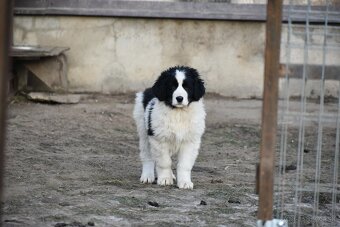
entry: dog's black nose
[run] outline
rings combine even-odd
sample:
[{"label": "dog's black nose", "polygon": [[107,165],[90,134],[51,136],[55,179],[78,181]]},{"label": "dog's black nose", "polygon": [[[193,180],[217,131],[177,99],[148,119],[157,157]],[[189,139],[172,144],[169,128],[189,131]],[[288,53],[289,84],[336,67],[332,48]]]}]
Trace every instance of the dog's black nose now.
[{"label": "dog's black nose", "polygon": [[177,96],[176,99],[180,104],[183,100],[183,97],[181,96]]}]

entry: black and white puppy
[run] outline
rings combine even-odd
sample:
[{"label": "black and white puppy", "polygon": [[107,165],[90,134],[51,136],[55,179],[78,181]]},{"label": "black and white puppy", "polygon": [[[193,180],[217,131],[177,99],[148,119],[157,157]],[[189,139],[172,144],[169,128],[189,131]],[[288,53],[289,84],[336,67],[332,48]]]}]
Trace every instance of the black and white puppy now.
[{"label": "black and white puppy", "polygon": [[204,83],[196,69],[184,66],[179,66],[170,68],[162,73],[151,88],[146,89],[144,92],[137,93],[133,116],[136,122],[139,138],[140,157],[143,165],[140,181],[143,183],[152,183],[155,179],[155,166],[157,175],[157,185],[172,185],[175,178],[171,168],[172,162],[171,156],[178,154],[177,174],[177,187],[187,189],[193,189],[193,184],[191,180],[191,171],[199,151],[201,141],[201,137],[205,129],[205,117],[206,115],[202,98],[205,93]]}]

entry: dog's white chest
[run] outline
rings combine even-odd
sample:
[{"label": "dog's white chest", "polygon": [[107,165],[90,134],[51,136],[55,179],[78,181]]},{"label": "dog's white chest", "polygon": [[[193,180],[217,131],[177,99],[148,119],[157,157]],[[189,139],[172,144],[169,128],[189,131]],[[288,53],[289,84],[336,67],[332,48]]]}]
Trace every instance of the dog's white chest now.
[{"label": "dog's white chest", "polygon": [[193,130],[194,125],[191,119],[189,118],[187,113],[174,113],[167,117],[169,118],[164,119],[164,125],[169,129],[168,131],[168,135],[164,135],[173,138],[177,141],[183,141]]},{"label": "dog's white chest", "polygon": [[171,110],[167,107],[159,106],[161,108],[155,108],[154,113],[152,117],[152,127],[154,131],[155,136],[160,139],[171,141],[175,143],[186,141],[191,141],[201,137],[204,131],[205,125],[205,113],[204,108],[202,102],[200,106],[195,106],[195,104],[187,109]]}]

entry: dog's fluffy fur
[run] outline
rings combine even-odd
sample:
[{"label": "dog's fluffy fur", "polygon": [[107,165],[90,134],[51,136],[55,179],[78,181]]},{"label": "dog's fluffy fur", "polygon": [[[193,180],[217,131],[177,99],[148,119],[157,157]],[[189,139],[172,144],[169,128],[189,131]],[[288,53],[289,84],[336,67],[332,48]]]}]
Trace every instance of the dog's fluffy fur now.
[{"label": "dog's fluffy fur", "polygon": [[171,168],[172,156],[178,153],[177,176],[177,186],[180,188],[193,189],[193,184],[191,180],[191,171],[199,151],[201,141],[201,137],[205,129],[205,117],[206,115],[202,98],[205,93],[204,83],[199,74],[195,69],[183,66],[179,66],[170,68],[162,73],[156,81],[152,88],[148,88],[143,92],[137,93],[135,106],[133,115],[136,122],[139,138],[140,157],[143,165],[140,181],[143,183],[152,183],[155,179],[154,171],[156,166],[157,179],[157,185],[172,185],[175,178]]}]

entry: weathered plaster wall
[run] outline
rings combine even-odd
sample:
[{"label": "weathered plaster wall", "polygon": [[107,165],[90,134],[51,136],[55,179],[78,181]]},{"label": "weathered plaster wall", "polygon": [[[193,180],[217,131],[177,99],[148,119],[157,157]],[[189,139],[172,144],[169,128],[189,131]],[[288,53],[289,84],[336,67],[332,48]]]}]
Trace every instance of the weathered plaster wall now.
[{"label": "weathered plaster wall", "polygon": [[[206,83],[208,92],[215,92],[225,96],[229,96],[241,98],[262,97],[263,71],[263,63],[265,24],[260,22],[246,22],[191,20],[146,19],[113,18],[103,17],[74,17],[58,16],[54,17],[42,16],[16,16],[14,23],[14,44],[69,46],[71,50],[67,54],[69,64],[68,75],[71,91],[115,93],[141,90],[151,85],[162,70],[175,65],[187,65],[197,68],[201,73]],[[333,51],[327,58],[327,64],[339,63],[340,53]],[[298,63],[303,61],[303,51],[291,52],[291,61]],[[320,52],[309,53],[310,60],[315,63],[322,63]],[[332,95],[337,95],[338,86],[332,81],[327,92]],[[309,83],[308,92],[316,95],[318,84]],[[296,87],[291,91],[298,95],[299,80],[291,84]],[[303,42],[303,36],[295,34],[293,39],[298,42]],[[286,59],[287,53],[283,47],[281,59]],[[340,41],[332,39],[339,45]],[[285,35],[286,28],[284,26],[283,30]],[[312,38],[317,41],[317,36]]]},{"label": "weathered plaster wall", "polygon": [[72,49],[67,53],[69,64],[68,74],[71,90],[76,91],[105,92],[123,92],[139,90],[151,85],[160,72],[170,66],[179,65],[189,65],[198,69],[205,80],[209,91],[229,96],[247,97],[260,95],[262,88],[264,33],[264,23],[256,23],[227,22],[217,21],[162,20],[152,19],[128,19],[84,17],[31,17],[21,16],[15,18],[14,35],[14,44],[49,45],[67,46]]}]

